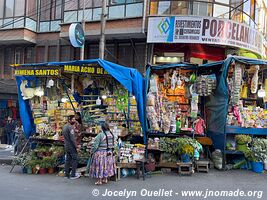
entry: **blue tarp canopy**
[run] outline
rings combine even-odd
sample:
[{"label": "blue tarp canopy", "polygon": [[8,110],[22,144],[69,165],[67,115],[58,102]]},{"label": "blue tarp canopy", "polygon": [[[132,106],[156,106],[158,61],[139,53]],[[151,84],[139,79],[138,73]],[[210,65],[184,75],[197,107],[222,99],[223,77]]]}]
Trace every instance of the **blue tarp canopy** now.
[{"label": "blue tarp canopy", "polygon": [[[144,102],[144,97],[143,92],[145,88],[144,79],[140,73],[136,69],[130,68],[125,67],[111,62],[100,59],[93,59],[89,60],[84,60],[65,62],[53,62],[33,64],[24,64],[19,66],[24,67],[35,67],[55,66],[74,65],[78,66],[88,64],[98,64],[102,67],[112,76],[118,81],[131,93],[135,96],[137,103],[138,114],[141,125],[144,132],[146,130],[145,126]],[[16,77],[18,89],[18,96],[20,107],[20,114],[24,129],[24,132],[27,138],[28,138],[35,133],[36,129],[32,115],[32,112],[30,107],[29,100],[23,100],[20,89],[20,85],[23,80],[27,80],[31,81],[34,80],[38,81],[38,77],[22,76],[18,76]],[[146,135],[144,134],[144,141],[146,141]]]},{"label": "blue tarp canopy", "polygon": [[205,103],[207,120],[208,135],[213,139],[214,147],[219,149],[224,150],[225,142],[225,135],[226,121],[228,112],[229,100],[229,95],[227,79],[228,71],[231,63],[235,62],[239,62],[248,65],[267,65],[267,62],[263,60],[246,58],[237,56],[231,56],[226,59],[222,61],[200,65],[198,69],[212,68],[217,69],[217,81],[218,81],[216,90],[214,94],[206,98],[206,105]]}]

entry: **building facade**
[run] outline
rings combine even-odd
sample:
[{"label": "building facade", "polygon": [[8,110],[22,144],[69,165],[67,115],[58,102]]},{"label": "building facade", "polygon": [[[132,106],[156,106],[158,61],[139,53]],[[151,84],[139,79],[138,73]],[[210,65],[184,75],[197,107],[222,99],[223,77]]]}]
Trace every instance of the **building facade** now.
[{"label": "building facade", "polygon": [[267,33],[267,26],[266,5],[264,1],[258,0],[195,0],[181,1],[151,0],[149,4],[148,25],[148,37],[147,42],[152,45],[151,57],[151,61],[155,64],[183,61],[200,64],[224,59],[229,54],[234,54],[244,56],[249,56],[257,58],[266,58],[266,53],[265,44]]},{"label": "building facade", "polygon": [[[267,33],[267,21],[265,1],[247,0],[189,0],[185,1],[173,0],[108,0],[108,10],[105,34],[106,38],[105,59],[123,65],[137,68],[142,74],[145,70],[145,66],[148,62],[156,64],[182,61],[200,63],[224,59],[228,53],[241,54],[250,50],[257,52],[257,56],[265,56],[265,50],[258,52],[256,47],[261,46],[264,40],[256,41],[257,45],[244,49],[237,45],[227,44],[220,42],[201,43],[191,40],[187,41],[173,40],[172,41],[155,39],[152,31],[156,30],[163,34],[170,34],[168,22],[159,25],[162,19],[170,19],[178,21],[189,21],[186,26],[193,26],[190,21],[202,21],[207,18],[212,23],[218,23],[231,21],[240,27],[243,26],[252,31],[258,30],[266,39]],[[102,0],[0,0],[0,88],[10,88],[7,90],[1,89],[0,98],[15,98],[16,88],[10,64],[19,63],[28,63],[77,60],[80,58],[80,49],[71,47],[68,37],[68,30],[71,23],[82,21],[83,15],[86,22],[85,33],[86,40],[84,59],[98,58],[102,4]],[[191,33],[198,30],[191,27]],[[189,31],[184,28],[183,35]],[[213,35],[215,29],[209,28]],[[157,26],[153,27],[153,19]],[[180,29],[175,29],[181,33]]]}]

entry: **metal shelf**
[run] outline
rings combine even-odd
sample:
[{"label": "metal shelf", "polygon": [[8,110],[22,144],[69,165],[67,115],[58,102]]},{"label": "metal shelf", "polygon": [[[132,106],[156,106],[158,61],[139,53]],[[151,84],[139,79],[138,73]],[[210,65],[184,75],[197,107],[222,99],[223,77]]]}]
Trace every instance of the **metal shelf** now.
[{"label": "metal shelf", "polygon": [[225,150],[224,154],[225,152],[225,154],[236,155],[241,155],[245,154],[241,151],[235,150]]},{"label": "metal shelf", "polygon": [[241,134],[258,135],[267,135],[267,128],[247,128],[235,126],[226,126],[225,133],[226,134]]}]

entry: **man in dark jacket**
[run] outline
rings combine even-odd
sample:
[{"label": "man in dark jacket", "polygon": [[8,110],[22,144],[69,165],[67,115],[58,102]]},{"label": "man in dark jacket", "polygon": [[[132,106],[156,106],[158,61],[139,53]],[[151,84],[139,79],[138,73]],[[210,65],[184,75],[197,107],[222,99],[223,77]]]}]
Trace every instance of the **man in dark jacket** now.
[{"label": "man in dark jacket", "polygon": [[[64,138],[64,144],[66,156],[65,165],[65,177],[72,179],[76,179],[80,177],[80,174],[77,174],[76,172],[78,161],[78,157],[77,146],[75,138],[75,133],[73,125],[75,124],[75,119],[74,114],[73,116],[69,116],[68,121],[68,123],[63,127],[62,131]],[[70,167],[72,168],[71,175],[70,177]]]},{"label": "man in dark jacket", "polygon": [[9,117],[8,115],[7,124],[5,126],[5,133],[7,137],[7,144],[12,145],[13,145],[14,141],[14,131],[16,127],[16,123],[15,122],[10,115]]}]

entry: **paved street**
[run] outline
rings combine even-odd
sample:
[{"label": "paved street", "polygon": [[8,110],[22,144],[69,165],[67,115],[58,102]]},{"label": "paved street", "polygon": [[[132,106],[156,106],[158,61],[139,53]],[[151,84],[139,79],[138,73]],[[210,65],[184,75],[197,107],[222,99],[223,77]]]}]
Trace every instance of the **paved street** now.
[{"label": "paved street", "polygon": [[[240,171],[219,172],[215,170],[207,174],[203,173],[194,174],[192,177],[180,177],[175,174],[154,175],[145,181],[134,178],[136,177],[124,178],[117,182],[111,182],[107,185],[95,186],[93,180],[85,177],[75,180],[70,180],[52,175],[29,175],[20,173],[20,167],[16,167],[13,173],[9,174],[10,166],[0,166],[0,199],[7,200],[61,200],[72,200],[77,199],[81,200],[92,199],[126,199],[126,197],[104,197],[105,191],[107,189],[114,192],[119,190],[136,191],[136,195],[128,199],[200,199],[204,199],[204,197],[181,197],[181,190],[203,190],[204,192],[208,190],[230,190],[235,191],[239,189],[246,192],[251,191],[263,191],[265,188],[265,193],[262,195],[248,198],[244,197],[208,197],[205,199],[238,199],[261,199],[258,197],[262,196],[262,199],[267,200],[267,193],[266,189],[267,179],[267,173],[259,175],[249,171]],[[163,189],[166,191],[174,190],[172,197],[142,197],[140,193],[142,191],[144,196],[148,194],[143,188],[154,191],[159,191],[159,189]],[[92,190],[97,193],[94,189],[98,189],[100,196],[95,198],[92,194]],[[177,196],[173,194],[178,192]],[[121,192],[126,196],[126,193]]]}]

